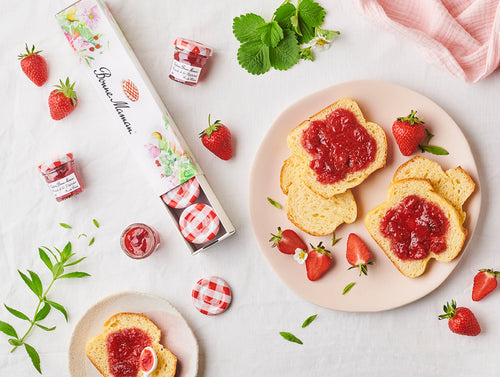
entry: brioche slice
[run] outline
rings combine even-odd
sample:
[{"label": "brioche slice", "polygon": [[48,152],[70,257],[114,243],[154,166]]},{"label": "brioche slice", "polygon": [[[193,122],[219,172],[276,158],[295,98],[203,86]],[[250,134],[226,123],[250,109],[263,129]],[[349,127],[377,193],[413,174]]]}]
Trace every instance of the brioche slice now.
[{"label": "brioche slice", "polygon": [[463,205],[473,192],[475,188],[475,183],[465,170],[460,167],[450,169],[445,172],[438,163],[421,156],[416,156],[399,167],[393,177],[393,181],[396,181],[408,178],[420,178],[429,180],[433,187],[435,192],[445,198],[453,205],[460,215],[463,224],[467,215],[462,208]]},{"label": "brioche slice", "polygon": [[[102,333],[91,338],[86,345],[86,354],[89,359],[104,377],[114,377],[110,367],[107,340],[109,335],[123,330],[136,329],[141,330],[147,334],[151,341],[150,346],[155,350],[158,360],[157,367],[150,377],[173,377],[176,371],[177,359],[171,352],[160,344],[161,331],[146,315],[135,313],[118,313],[109,318],[104,324]],[[140,371],[137,374],[138,377],[142,375]]]},{"label": "brioche slice", "polygon": [[[431,184],[428,180],[420,179],[404,179],[392,183],[389,187],[387,201],[373,209],[365,216],[365,224],[370,234],[402,274],[408,277],[417,277],[423,274],[430,259],[433,258],[441,262],[448,262],[454,259],[459,253],[464,243],[467,232],[462,226],[462,222],[460,216],[454,206],[441,196],[434,191]],[[385,237],[381,231],[381,226],[382,220],[388,211],[393,209],[409,197],[415,196],[425,199],[426,202],[430,202],[439,207],[449,223],[445,238],[445,248],[442,252],[437,253],[427,250],[428,255],[421,259],[401,259],[396,253],[390,239]],[[415,222],[432,229],[440,225],[435,223],[429,223],[421,219]]]},{"label": "brioche slice", "polygon": [[327,199],[309,189],[300,178],[300,173],[296,166],[304,165],[299,156],[291,156],[285,161],[281,170],[280,179],[280,185],[282,190],[287,196],[286,206],[287,216],[290,221],[299,228],[311,235],[316,236],[323,236],[333,233],[337,227],[343,223],[350,223],[354,222],[357,216],[357,207],[353,196],[350,190]]},{"label": "brioche slice", "polygon": [[[375,123],[366,121],[359,107],[355,101],[351,99],[341,99],[314,115],[308,120],[303,122],[289,133],[287,137],[287,144],[290,151],[302,159],[305,165],[302,174],[303,180],[309,188],[318,194],[326,198],[330,198],[337,194],[344,192],[348,189],[357,186],[376,170],[385,167],[387,151],[387,143],[386,136],[382,128]],[[344,178],[334,183],[329,184],[321,183],[316,172],[310,168],[310,164],[313,159],[312,155],[303,147],[302,140],[304,131],[309,128],[312,121],[319,120],[324,120],[337,109],[346,109],[353,113],[359,123],[374,139],[377,147],[374,160],[369,166],[364,169],[350,173]]]}]

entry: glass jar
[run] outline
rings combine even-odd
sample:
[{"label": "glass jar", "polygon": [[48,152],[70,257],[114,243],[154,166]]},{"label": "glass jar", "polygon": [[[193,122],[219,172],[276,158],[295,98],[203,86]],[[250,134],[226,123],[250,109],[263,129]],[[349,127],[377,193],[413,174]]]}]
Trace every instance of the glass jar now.
[{"label": "glass jar", "polygon": [[50,163],[41,164],[38,168],[47,183],[49,188],[58,202],[69,198],[82,192],[84,188],[80,175],[74,160],[72,153],[68,153]]},{"label": "glass jar", "polygon": [[120,245],[125,254],[131,258],[136,259],[144,259],[153,253],[159,247],[160,241],[158,232],[149,226],[142,223],[133,223],[126,228],[122,233],[120,239]]},{"label": "glass jar", "polygon": [[194,41],[182,38],[177,38],[174,43],[175,49],[171,71],[169,77],[173,80],[188,85],[193,86],[197,85],[204,70],[209,58],[212,54],[212,49],[204,44]]}]

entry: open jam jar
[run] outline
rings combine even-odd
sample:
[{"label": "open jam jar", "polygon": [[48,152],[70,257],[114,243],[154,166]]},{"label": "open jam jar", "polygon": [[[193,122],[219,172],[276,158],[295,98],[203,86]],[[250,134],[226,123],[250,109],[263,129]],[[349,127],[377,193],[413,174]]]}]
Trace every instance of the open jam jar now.
[{"label": "open jam jar", "polygon": [[160,241],[158,232],[152,228],[142,223],[135,223],[128,226],[122,233],[120,240],[120,244],[122,249],[126,255],[134,259],[142,259],[147,257],[150,255],[159,247]]},{"label": "open jam jar", "polygon": [[68,153],[50,163],[41,164],[38,168],[44,177],[50,189],[58,202],[78,194],[82,192],[84,187],[73,157],[73,153]]},{"label": "open jam jar", "polygon": [[174,43],[175,49],[171,71],[169,77],[173,80],[191,86],[197,85],[204,70],[207,62],[212,53],[212,49],[201,43],[183,38],[177,38]]}]

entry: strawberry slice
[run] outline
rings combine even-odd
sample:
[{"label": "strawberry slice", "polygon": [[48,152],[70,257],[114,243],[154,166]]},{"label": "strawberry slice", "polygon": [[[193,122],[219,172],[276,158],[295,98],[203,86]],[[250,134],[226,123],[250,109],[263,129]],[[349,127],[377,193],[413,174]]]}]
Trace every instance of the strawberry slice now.
[{"label": "strawberry slice", "polygon": [[354,233],[350,233],[348,237],[347,244],[346,256],[348,263],[352,266],[347,269],[359,268],[359,274],[361,277],[361,274],[367,275],[367,265],[372,265],[375,263],[373,261],[369,261],[371,255],[368,249],[359,236]]},{"label": "strawberry slice", "polygon": [[299,249],[307,251],[307,246],[298,235],[294,230],[288,229],[282,231],[280,227],[278,227],[278,234],[271,234],[272,238],[268,241],[272,242],[272,247],[277,247],[279,251],[285,254],[295,254],[296,249]]},{"label": "strawberry slice", "polygon": [[495,271],[492,269],[480,269],[478,273],[475,275],[473,285],[472,293],[472,297],[473,301],[479,301],[494,290],[497,286],[497,278],[500,277],[500,271]]},{"label": "strawberry slice", "polygon": [[325,249],[321,242],[315,247],[311,244],[312,250],[308,254],[307,258],[305,263],[306,265],[307,276],[310,281],[315,281],[319,279],[329,268],[331,264],[332,257],[331,252]]}]

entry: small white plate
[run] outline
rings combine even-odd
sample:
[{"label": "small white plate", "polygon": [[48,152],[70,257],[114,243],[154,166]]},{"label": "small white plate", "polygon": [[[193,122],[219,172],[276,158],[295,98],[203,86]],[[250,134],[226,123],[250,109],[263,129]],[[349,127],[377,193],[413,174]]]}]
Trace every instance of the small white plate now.
[{"label": "small white plate", "polygon": [[86,342],[92,337],[101,333],[105,322],[114,314],[122,312],[140,313],[146,315],[162,332],[160,343],[171,351],[177,358],[177,366],[176,377],[196,377],[198,369],[198,343],[190,327],[180,313],[165,299],[152,295],[136,292],[124,292],[103,299],[91,307],[78,322],[73,332],[69,348],[69,369],[71,377],[103,377],[88,359],[85,353]]}]

